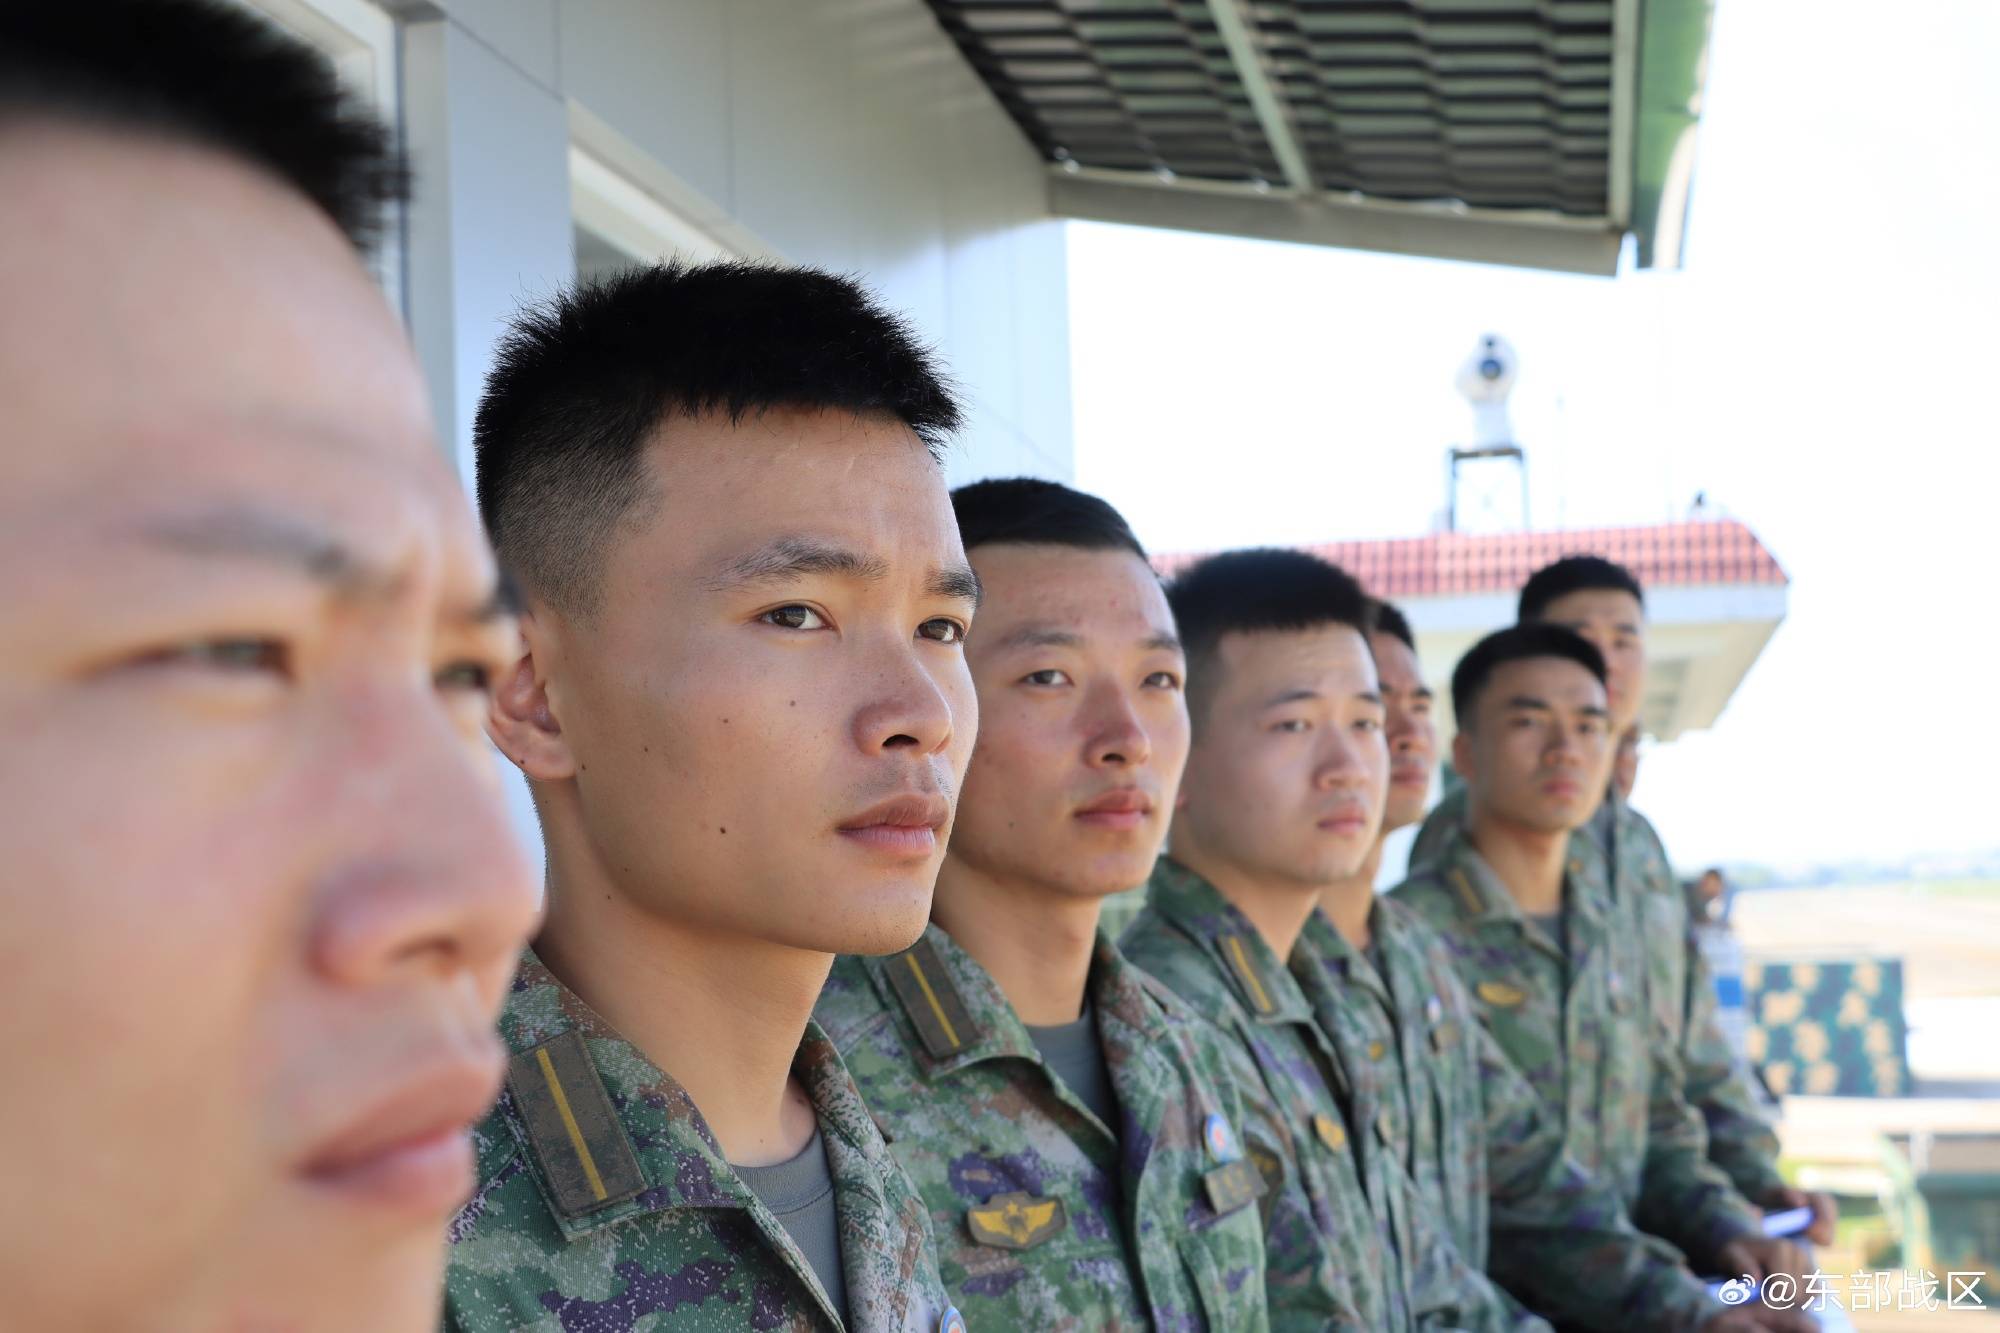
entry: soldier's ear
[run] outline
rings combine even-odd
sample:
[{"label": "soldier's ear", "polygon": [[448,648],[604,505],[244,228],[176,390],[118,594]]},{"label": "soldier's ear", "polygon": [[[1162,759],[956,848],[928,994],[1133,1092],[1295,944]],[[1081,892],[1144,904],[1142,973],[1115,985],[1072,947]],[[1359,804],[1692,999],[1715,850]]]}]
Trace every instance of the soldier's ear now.
[{"label": "soldier's ear", "polygon": [[563,733],[551,695],[550,669],[559,656],[553,622],[528,611],[520,619],[524,651],[496,687],[489,709],[487,730],[495,745],[531,780],[558,781],[574,776],[577,766]]},{"label": "soldier's ear", "polygon": [[1472,778],[1475,768],[1474,753],[1470,738],[1463,728],[1455,733],[1452,743],[1452,763],[1455,770],[1461,778],[1468,781]]}]

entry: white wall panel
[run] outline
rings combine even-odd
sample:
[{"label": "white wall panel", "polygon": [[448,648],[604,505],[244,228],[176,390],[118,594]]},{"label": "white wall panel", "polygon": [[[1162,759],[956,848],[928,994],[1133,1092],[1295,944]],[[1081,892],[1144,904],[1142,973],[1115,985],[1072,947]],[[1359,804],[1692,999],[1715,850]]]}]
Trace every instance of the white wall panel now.
[{"label": "white wall panel", "polygon": [[560,0],[558,18],[562,93],[589,118],[600,121],[777,255],[861,275],[940,348],[966,392],[973,416],[952,469],[954,481],[998,471],[1072,476],[1065,253],[1058,224],[1047,221],[1043,166],[917,0]]}]

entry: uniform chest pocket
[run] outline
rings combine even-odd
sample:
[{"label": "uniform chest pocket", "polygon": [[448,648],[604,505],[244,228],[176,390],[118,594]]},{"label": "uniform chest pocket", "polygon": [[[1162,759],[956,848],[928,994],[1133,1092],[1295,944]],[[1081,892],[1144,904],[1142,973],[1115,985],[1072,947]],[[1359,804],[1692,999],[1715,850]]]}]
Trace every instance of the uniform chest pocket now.
[{"label": "uniform chest pocket", "polygon": [[1264,1257],[1261,1219],[1253,1203],[1180,1236],[1177,1247],[1198,1307],[1201,1323],[1214,1333],[1237,1333],[1238,1329],[1264,1333],[1269,1327],[1264,1288]]},{"label": "uniform chest pocket", "polygon": [[1483,1136],[1474,1130],[1483,1122],[1484,1112],[1476,1082],[1478,1071],[1464,1036],[1450,1019],[1432,1032],[1441,1037],[1441,1044],[1424,1049],[1419,1077],[1426,1092],[1433,1123],[1427,1127],[1430,1181],[1426,1182],[1433,1206],[1442,1210],[1461,1253],[1482,1254],[1486,1245],[1488,1181]]},{"label": "uniform chest pocket", "polygon": [[1643,953],[1633,964],[1642,970],[1652,1019],[1671,1044],[1680,1044],[1686,1020],[1688,922],[1684,905],[1657,891],[1646,893],[1643,908],[1643,931],[1638,942]]}]

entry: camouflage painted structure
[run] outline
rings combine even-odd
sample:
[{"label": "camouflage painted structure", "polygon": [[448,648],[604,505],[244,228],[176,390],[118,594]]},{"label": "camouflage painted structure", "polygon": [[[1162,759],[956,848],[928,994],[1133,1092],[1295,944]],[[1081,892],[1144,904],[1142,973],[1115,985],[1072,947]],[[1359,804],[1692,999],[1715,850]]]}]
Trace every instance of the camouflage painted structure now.
[{"label": "camouflage painted structure", "polygon": [[935,924],[910,950],[892,957],[839,959],[816,1010],[930,1211],[945,1280],[972,1328],[1088,1331],[1363,1327],[1342,1310],[1317,1252],[1275,1256],[1267,1289],[1266,1215],[1281,1206],[1253,1162],[1265,1147],[1214,1045],[1191,1015],[1099,935],[1088,983],[1121,1124],[1106,1125],[1048,1069],[1029,1032],[988,972]]},{"label": "camouflage painted structure", "polygon": [[747,1329],[816,1333],[846,1329],[902,1333],[950,1333],[964,1324],[943,1293],[926,1210],[889,1151],[831,1043],[815,1025],[806,1030],[792,1068],[813,1102],[835,1186],[849,1321],[844,1326],[809,1264],[783,1227],[731,1169],[685,1090],[614,1031],[528,952],[503,1012],[499,1029],[513,1055],[505,1094],[475,1132],[480,1185],[451,1226],[444,1327],[461,1333],[529,1329],[566,1333],[624,1333],[657,1326],[702,1333]]},{"label": "camouflage painted structure", "polygon": [[1774,1093],[1843,1096],[1903,1096],[1910,1085],[1902,966],[1899,960],[1763,961],[1747,963],[1744,977],[1750,1018],[1745,1047]]}]

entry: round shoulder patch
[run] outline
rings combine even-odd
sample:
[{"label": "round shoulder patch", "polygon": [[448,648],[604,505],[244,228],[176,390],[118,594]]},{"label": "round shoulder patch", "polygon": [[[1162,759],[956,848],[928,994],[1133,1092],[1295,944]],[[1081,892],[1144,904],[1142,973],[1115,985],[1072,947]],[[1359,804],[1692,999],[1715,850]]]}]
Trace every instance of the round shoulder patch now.
[{"label": "round shoulder patch", "polygon": [[1224,1163],[1235,1161],[1241,1157],[1241,1149],[1234,1131],[1225,1118],[1218,1113],[1211,1113],[1206,1119],[1204,1126],[1204,1138],[1209,1151],[1216,1161]]}]

